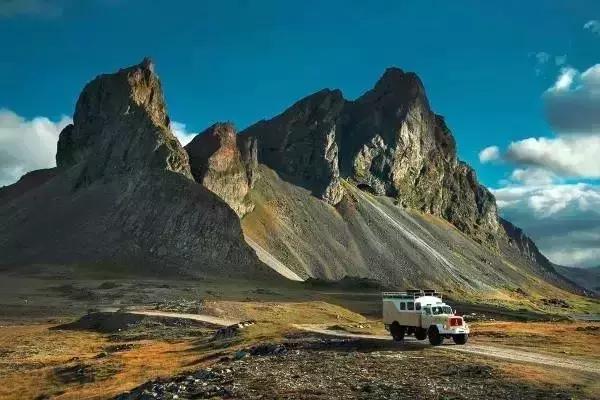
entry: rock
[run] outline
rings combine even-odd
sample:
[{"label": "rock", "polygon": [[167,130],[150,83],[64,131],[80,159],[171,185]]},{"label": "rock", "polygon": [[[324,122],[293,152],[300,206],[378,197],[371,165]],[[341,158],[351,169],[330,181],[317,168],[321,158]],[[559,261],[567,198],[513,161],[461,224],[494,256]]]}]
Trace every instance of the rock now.
[{"label": "rock", "polygon": [[478,241],[493,244],[500,235],[496,204],[493,195],[478,183],[474,170],[457,159],[456,144],[443,118],[431,111],[422,83],[416,75],[396,68],[389,68],[372,89],[354,101],[346,101],[339,90],[323,90],[301,100],[273,119],[259,122],[242,132],[242,136],[257,139],[259,161],[276,170],[282,178],[310,189],[313,194],[334,205],[339,203],[345,194],[340,179],[349,179],[359,187],[375,194],[397,197],[403,205],[444,218]]},{"label": "rock", "polygon": [[[77,102],[73,124],[64,129],[60,136],[56,156],[58,168],[32,188],[28,180],[0,190],[0,265],[92,263],[100,265],[109,264],[144,272],[179,274],[217,273],[221,275],[272,277],[272,272],[258,260],[254,252],[244,241],[239,219],[229,206],[213,193],[194,181],[187,154],[171,131],[160,82],[150,61],[145,59],[141,64],[97,77],[85,86]],[[2,195],[8,191],[18,196],[4,202]]]},{"label": "rock", "polygon": [[248,193],[255,181],[255,172],[257,165],[256,139],[243,140],[238,143],[236,130],[232,124],[226,123],[217,123],[195,137],[185,148],[189,156],[193,176],[196,181],[220,197],[241,217],[253,210],[254,206],[248,198]]},{"label": "rock", "polygon": [[213,340],[226,339],[234,337],[238,335],[240,330],[244,329],[255,324],[255,321],[249,320],[248,321],[244,321],[225,327],[218,329],[213,336]]},{"label": "rock", "polygon": [[509,244],[517,250],[522,256],[539,265],[547,268],[553,270],[551,263],[539,250],[533,240],[526,235],[521,228],[514,225],[510,222],[500,217],[500,222],[507,235]]},{"label": "rock", "polygon": [[242,132],[242,137],[258,139],[258,156],[259,162],[267,164],[293,183],[309,188],[318,197],[322,198],[332,204],[337,204],[341,199],[343,192],[340,179],[337,137],[338,121],[345,102],[340,91],[322,90],[298,102],[278,116],[268,121],[261,121]]}]

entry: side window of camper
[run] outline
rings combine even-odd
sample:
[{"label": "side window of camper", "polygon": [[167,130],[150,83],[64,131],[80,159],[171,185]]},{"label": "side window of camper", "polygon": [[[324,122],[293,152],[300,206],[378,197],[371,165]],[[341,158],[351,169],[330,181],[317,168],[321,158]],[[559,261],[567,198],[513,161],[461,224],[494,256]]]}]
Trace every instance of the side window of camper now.
[{"label": "side window of camper", "polygon": [[414,302],[408,302],[407,305],[407,310],[414,310]]},{"label": "side window of camper", "polygon": [[431,315],[431,307],[425,307],[424,310],[426,315]]},{"label": "side window of camper", "polygon": [[415,310],[421,310],[421,303],[417,302],[416,304],[415,302]]},{"label": "side window of camper", "polygon": [[406,304],[405,302],[401,302],[400,305],[400,310],[405,310],[406,308]]}]

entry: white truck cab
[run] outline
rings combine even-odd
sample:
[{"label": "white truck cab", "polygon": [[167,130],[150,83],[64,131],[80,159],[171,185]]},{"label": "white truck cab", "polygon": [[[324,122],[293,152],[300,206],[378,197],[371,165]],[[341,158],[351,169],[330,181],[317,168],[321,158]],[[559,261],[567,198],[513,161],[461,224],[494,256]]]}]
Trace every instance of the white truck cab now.
[{"label": "white truck cab", "polygon": [[403,340],[405,335],[414,334],[416,339],[421,340],[428,338],[432,345],[440,345],[445,338],[452,338],[456,344],[464,345],[468,341],[469,328],[462,317],[455,315],[451,307],[442,301],[442,296],[434,290],[415,289],[401,292],[383,292],[383,320],[386,328],[395,340]]}]

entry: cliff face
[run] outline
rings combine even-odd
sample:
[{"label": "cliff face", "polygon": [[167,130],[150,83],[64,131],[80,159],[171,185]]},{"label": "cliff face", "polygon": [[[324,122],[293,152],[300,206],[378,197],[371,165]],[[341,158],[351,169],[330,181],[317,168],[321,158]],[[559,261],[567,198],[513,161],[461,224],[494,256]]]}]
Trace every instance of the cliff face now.
[{"label": "cliff face", "polygon": [[220,197],[241,217],[253,210],[254,206],[248,199],[248,193],[254,183],[257,161],[256,140],[246,140],[238,142],[237,134],[232,124],[217,123],[196,136],[185,148],[190,157],[191,170],[195,180]]},{"label": "cliff face", "polygon": [[431,111],[422,83],[416,75],[396,68],[389,68],[372,89],[354,101],[345,101],[340,91],[323,90],[305,98],[271,120],[260,122],[243,131],[242,135],[258,139],[259,160],[275,170],[290,182],[309,188],[315,195],[334,205],[340,202],[344,194],[340,179],[345,178],[374,193],[396,197],[403,205],[444,218],[479,242],[494,243],[499,234],[499,225],[495,200],[489,191],[478,183],[474,170],[457,159],[455,142],[442,117]]},{"label": "cliff face", "polygon": [[57,263],[108,263],[167,273],[210,273],[266,276],[270,274],[244,241],[238,217],[221,199],[194,181],[187,154],[171,132],[160,82],[150,61],[145,60],[141,64],[106,75],[101,75],[86,85],[77,102],[73,124],[64,129],[60,136],[57,152],[57,167],[48,178],[31,187],[32,179],[25,179],[9,188],[14,195],[0,201],[0,223],[4,228],[0,234],[0,264]]},{"label": "cliff face", "polygon": [[500,222],[507,235],[509,245],[516,249],[521,256],[537,264],[538,265],[550,270],[554,270],[551,263],[539,250],[537,246],[530,237],[525,234],[522,229],[514,225],[510,222],[500,217]]}]

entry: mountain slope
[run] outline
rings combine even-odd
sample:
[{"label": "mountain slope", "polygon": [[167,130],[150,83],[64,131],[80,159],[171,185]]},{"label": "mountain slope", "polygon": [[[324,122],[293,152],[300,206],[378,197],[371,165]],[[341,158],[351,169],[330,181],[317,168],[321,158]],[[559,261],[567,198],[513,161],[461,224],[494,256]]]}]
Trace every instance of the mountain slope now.
[{"label": "mountain slope", "polygon": [[108,263],[137,268],[141,272],[156,272],[178,274],[216,273],[271,277],[270,271],[258,259],[250,247],[244,242],[238,217],[221,199],[193,180],[187,154],[171,132],[160,83],[151,62],[146,60],[141,64],[99,77],[87,84],[77,102],[73,124],[66,127],[60,135],[57,154],[57,168],[48,172],[32,174],[0,192],[0,265],[19,265],[37,263]]},{"label": "mountain slope", "polygon": [[256,206],[242,221],[244,233],[279,261],[300,276],[336,280],[348,276],[376,279],[391,287],[417,287],[430,286],[456,293],[495,293],[499,290],[515,290],[520,287],[525,293],[561,292],[550,283],[569,289],[574,288],[559,276],[521,256],[507,240],[501,241],[497,250],[479,244],[443,219],[399,206],[393,198],[374,195],[359,189],[349,182],[342,182],[345,196],[335,207],[317,198],[309,190],[281,179],[276,172],[265,166],[260,166],[260,177],[251,193],[251,197]]}]

